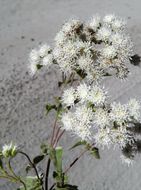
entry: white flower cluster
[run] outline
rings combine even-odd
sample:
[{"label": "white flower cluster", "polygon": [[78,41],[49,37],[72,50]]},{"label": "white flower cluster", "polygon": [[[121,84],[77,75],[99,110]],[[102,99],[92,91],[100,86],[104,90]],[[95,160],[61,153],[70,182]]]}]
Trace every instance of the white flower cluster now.
[{"label": "white flower cluster", "polygon": [[63,126],[66,130],[70,131],[75,134],[81,138],[89,141],[94,140],[98,146],[109,146],[113,145],[114,147],[118,145],[120,147],[124,147],[127,143],[131,143],[133,140],[133,134],[127,130],[131,122],[138,122],[140,118],[140,103],[135,99],[131,99],[128,103],[123,105],[119,103],[114,102],[110,104],[107,103],[107,94],[103,88],[101,88],[97,85],[88,85],[84,83],[75,88],[71,87],[69,89],[65,90],[62,96],[62,103],[65,107],[66,111],[62,116],[62,120]]},{"label": "white flower cluster", "polygon": [[[140,122],[140,103],[135,99],[131,99],[128,103],[123,105],[115,102],[109,104],[107,100],[107,92],[99,86],[99,81],[105,76],[116,74],[117,77],[123,79],[127,77],[129,71],[126,65],[131,58],[133,45],[129,36],[126,32],[126,24],[124,20],[112,14],[113,15],[107,15],[103,18],[96,15],[88,22],[82,22],[76,19],[72,19],[65,23],[55,37],[55,45],[52,50],[48,45],[39,46],[39,50],[32,50],[30,57],[30,70],[33,75],[39,67],[51,65],[53,63],[57,64],[62,72],[62,83],[66,86],[74,84],[73,86],[64,90],[60,103],[63,105],[63,111],[61,116],[61,120],[64,129],[71,132],[84,140],[95,142],[95,145],[100,146],[114,146],[125,147],[126,144],[132,144],[134,134],[129,128],[135,123]],[[79,78],[82,81],[78,86]],[[77,81],[76,84],[72,82]]]},{"label": "white flower cluster", "polygon": [[29,59],[30,62],[29,69],[30,72],[32,76],[33,75],[37,72],[38,68],[39,66],[39,68],[43,66],[48,66],[48,67],[53,63],[54,57],[53,59],[52,49],[46,44],[42,45],[41,45],[37,51],[37,49],[33,49],[30,54]]},{"label": "white flower cluster", "polygon": [[97,15],[91,19],[88,23],[82,23],[81,21],[72,19],[68,22],[64,24],[60,32],[56,35],[55,41],[54,56],[58,63],[62,71],[66,73],[74,71],[83,70],[87,75],[90,80],[96,80],[100,78],[106,73],[108,68],[115,69],[119,78],[124,78],[128,75],[128,71],[124,64],[126,62],[129,60],[132,54],[132,43],[129,36],[125,33],[125,23],[122,19],[117,17],[114,15],[107,15],[102,19]]}]

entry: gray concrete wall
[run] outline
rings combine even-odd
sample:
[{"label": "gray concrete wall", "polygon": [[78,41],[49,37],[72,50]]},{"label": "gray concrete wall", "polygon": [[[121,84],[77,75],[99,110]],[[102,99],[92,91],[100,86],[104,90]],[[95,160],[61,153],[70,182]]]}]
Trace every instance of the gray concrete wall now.
[{"label": "gray concrete wall", "polygon": [[[53,43],[53,38],[63,22],[69,18],[75,16],[86,20],[94,14],[98,13],[102,15],[109,13],[114,13],[122,17],[125,17],[128,21],[129,32],[135,45],[135,51],[141,55],[141,14],[140,10],[141,4],[140,0],[58,0],[0,0],[0,145],[12,140],[29,152],[31,156],[37,155],[39,151],[39,146],[40,142],[47,140],[49,137],[52,115],[46,119],[44,106],[46,102],[52,100],[54,93],[58,92],[56,81],[59,77],[55,69],[41,72],[39,75],[31,79],[27,73],[28,56],[30,49],[37,46],[41,42]],[[140,154],[136,159],[135,164],[129,168],[121,163],[118,150],[101,150],[101,160],[96,160],[87,155],[82,158],[80,163],[70,171],[71,182],[79,186],[81,190],[140,190],[141,186],[141,167]],[[129,65],[131,73],[127,82],[121,82],[115,78],[113,81],[105,80],[105,87],[107,86],[111,94],[111,99],[123,102],[127,102],[130,97],[135,97],[141,100],[141,68]],[[0,190],[14,190],[15,186],[4,181],[0,181]],[[62,143],[66,147],[71,145],[73,138],[66,134]],[[15,163],[18,172],[21,172],[25,160],[21,159]],[[68,158],[68,151],[64,157],[69,162],[74,155]]]}]

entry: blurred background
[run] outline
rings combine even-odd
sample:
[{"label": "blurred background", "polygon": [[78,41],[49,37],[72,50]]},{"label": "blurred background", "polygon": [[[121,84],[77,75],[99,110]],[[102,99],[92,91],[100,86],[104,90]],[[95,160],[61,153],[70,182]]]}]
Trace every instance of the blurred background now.
[{"label": "blurred background", "polygon": [[[48,117],[45,116],[45,104],[53,99],[54,93],[58,93],[57,82],[59,76],[55,68],[48,71],[44,70],[32,78],[28,74],[28,58],[30,50],[42,43],[46,42],[53,45],[53,39],[63,23],[70,18],[79,18],[86,21],[92,16],[97,13],[103,16],[106,14],[113,13],[124,18],[128,21],[128,30],[133,40],[135,53],[141,55],[141,0],[136,0],[132,1],[126,0],[31,0],[0,0],[0,146],[11,141],[15,142],[32,156],[38,155],[40,151],[39,147],[41,143],[49,138],[53,114]],[[100,150],[101,160],[96,160],[88,155],[84,156],[80,161],[69,173],[71,183],[79,186],[79,190],[140,190],[141,184],[141,157],[138,155],[133,166],[129,167],[121,163],[119,150],[106,149]],[[120,81],[117,79],[104,81],[104,86],[109,90],[110,98],[116,101],[127,102],[130,97],[134,97],[141,100],[141,67],[137,66],[129,65],[131,72],[127,81]],[[67,163],[75,157],[75,153],[68,155],[67,147],[71,147],[74,138],[66,134],[61,144],[65,146],[66,151],[64,159]],[[15,185],[0,180],[0,190],[12,190],[17,189]],[[18,159],[15,164],[16,168],[16,172],[21,173],[25,163],[25,159]]]}]

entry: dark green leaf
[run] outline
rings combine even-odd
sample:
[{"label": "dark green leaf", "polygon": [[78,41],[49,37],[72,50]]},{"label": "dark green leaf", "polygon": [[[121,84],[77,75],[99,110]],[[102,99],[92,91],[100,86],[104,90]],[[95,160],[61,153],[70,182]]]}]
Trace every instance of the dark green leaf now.
[{"label": "dark green leaf", "polygon": [[43,66],[44,65],[37,64],[36,66],[39,71]]},{"label": "dark green leaf", "polygon": [[88,143],[85,141],[79,141],[75,143],[69,150],[71,150],[81,145],[86,145]]},{"label": "dark green leaf", "polygon": [[90,154],[94,156],[96,159],[100,159],[100,156],[98,148],[94,147],[90,150]]},{"label": "dark green leaf", "polygon": [[46,114],[47,114],[53,109],[57,110],[57,109],[56,105],[47,104],[46,107]]},{"label": "dark green leaf", "polygon": [[1,157],[0,159],[0,169],[4,168],[3,167],[3,163]]},{"label": "dark green leaf", "polygon": [[27,173],[33,168],[31,167],[33,166],[29,165],[25,168],[26,172]]},{"label": "dark green leaf", "polygon": [[46,155],[48,154],[48,145],[44,144],[43,145],[42,143],[40,147],[43,154]]},{"label": "dark green leaf", "polygon": [[33,160],[33,162],[35,165],[42,161],[44,159],[44,155],[40,155],[36,156]]}]

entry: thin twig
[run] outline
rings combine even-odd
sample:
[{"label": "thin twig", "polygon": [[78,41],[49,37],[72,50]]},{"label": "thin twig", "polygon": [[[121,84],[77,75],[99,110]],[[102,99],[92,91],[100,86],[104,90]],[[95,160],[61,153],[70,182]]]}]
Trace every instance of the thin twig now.
[{"label": "thin twig", "polygon": [[20,180],[22,179],[18,176],[16,174],[13,169],[11,165],[11,159],[9,159],[8,163],[9,169],[13,175],[15,179],[16,179],[21,183],[23,184],[25,190],[27,190],[26,185],[23,180]]},{"label": "thin twig", "polygon": [[40,179],[37,169],[35,165],[31,160],[29,156],[25,153],[21,151],[19,151],[19,153],[25,156],[33,168],[38,179],[41,183],[42,189],[43,190],[44,190],[44,186],[43,188],[41,177]]},{"label": "thin twig", "polygon": [[47,164],[46,174],[45,183],[45,190],[48,190],[48,183],[49,173],[51,160],[49,157]]},{"label": "thin twig", "polygon": [[65,131],[64,129],[59,135],[54,143],[54,147],[58,146],[57,145],[57,144],[61,138]]},{"label": "thin twig", "polygon": [[74,160],[64,172],[65,173],[67,173],[78,160],[89,150],[85,149],[87,150],[82,151],[79,156],[74,159]]}]

